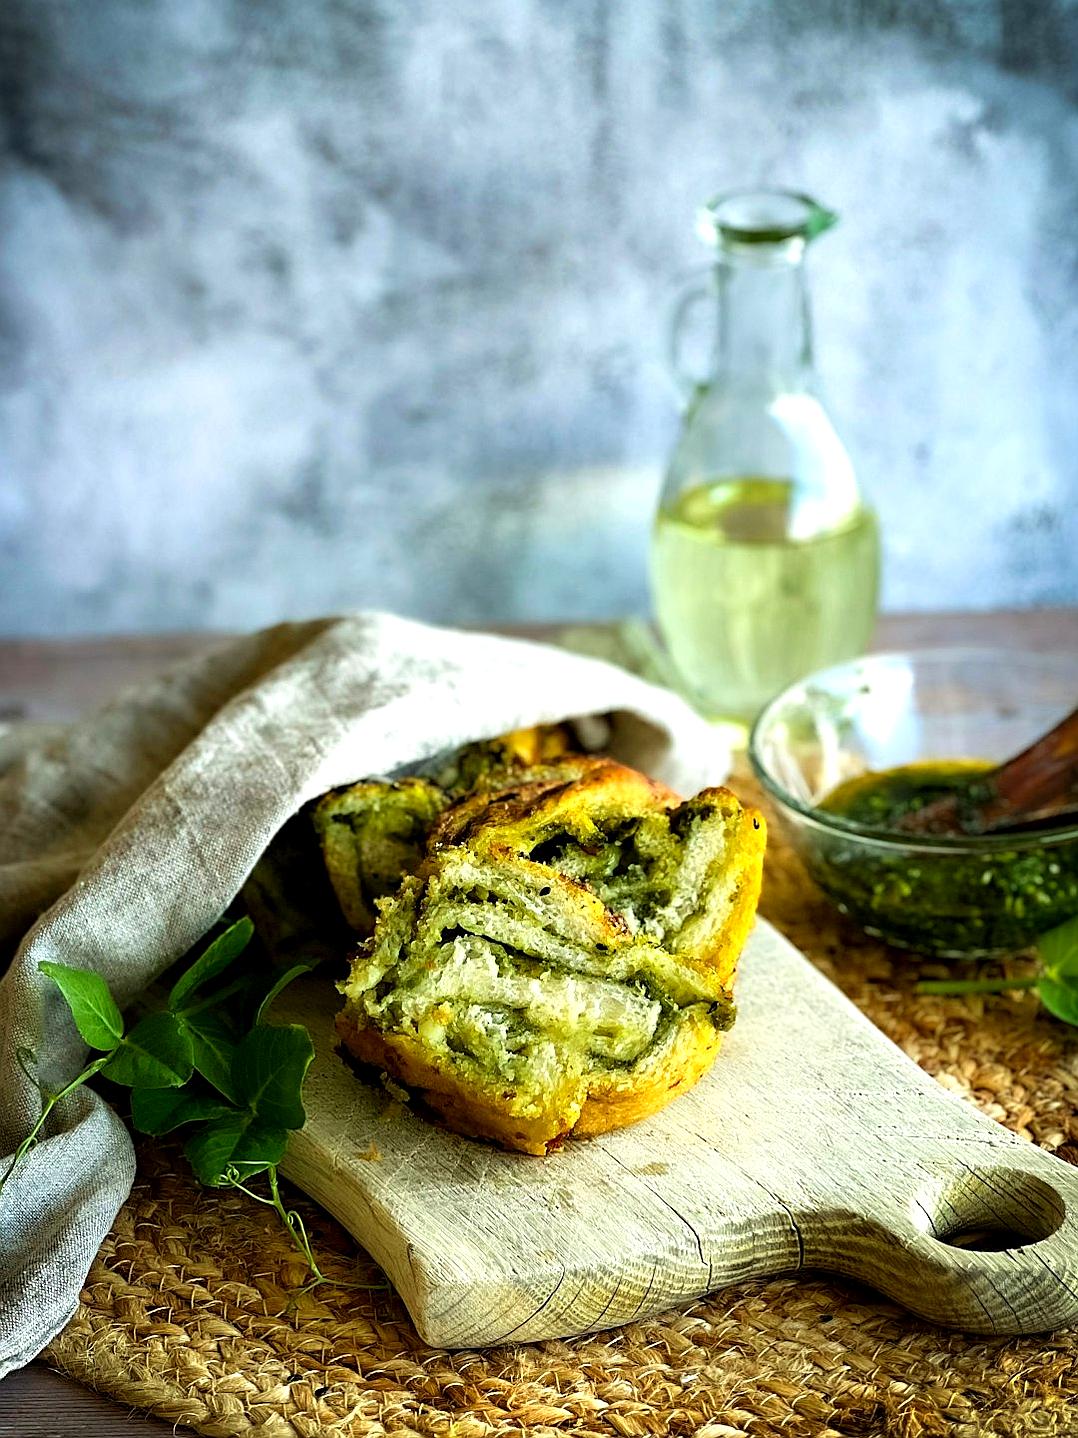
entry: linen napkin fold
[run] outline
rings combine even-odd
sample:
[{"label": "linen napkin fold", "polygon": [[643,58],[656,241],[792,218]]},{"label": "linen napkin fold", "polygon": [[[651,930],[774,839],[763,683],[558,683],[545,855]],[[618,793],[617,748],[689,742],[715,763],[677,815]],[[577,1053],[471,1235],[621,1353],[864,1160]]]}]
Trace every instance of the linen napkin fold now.
[{"label": "linen napkin fold", "polygon": [[[280,626],[217,647],[126,693],[97,713],[16,753],[0,777],[0,1155],[11,1155],[40,1112],[40,1095],[15,1058],[20,1047],[36,1053],[39,1078],[54,1091],[81,1069],[87,1051],[55,986],[37,970],[44,959],[99,971],[123,1007],[207,932],[232,901],[275,834],[307,801],[340,784],[405,769],[462,744],[532,724],[611,714],[607,750],[685,793],[725,778],[730,756],[715,732],[678,697],[604,662],[529,642],[444,629],[373,613]],[[125,1125],[99,1095],[83,1087],[57,1107],[41,1140],[24,1158],[0,1196],[0,1377],[32,1359],[70,1319],[93,1257],[134,1180],[134,1150]]]}]

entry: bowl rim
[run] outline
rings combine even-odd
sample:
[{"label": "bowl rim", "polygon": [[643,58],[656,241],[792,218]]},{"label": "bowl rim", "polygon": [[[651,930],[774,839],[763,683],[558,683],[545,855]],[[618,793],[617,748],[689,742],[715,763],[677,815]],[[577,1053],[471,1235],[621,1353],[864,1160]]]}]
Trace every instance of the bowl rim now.
[{"label": "bowl rim", "polygon": [[759,752],[758,741],[768,717],[792,692],[831,676],[863,666],[904,661],[938,663],[968,661],[1019,663],[1024,666],[1070,669],[1078,676],[1078,656],[1062,652],[1040,652],[1000,646],[975,645],[967,646],[928,646],[918,649],[872,651],[814,671],[793,682],[769,700],[757,716],[750,730],[747,750],[752,770],[768,794],[780,805],[821,831],[853,838],[886,849],[906,852],[919,851],[953,854],[985,853],[1032,846],[1045,847],[1078,840],[1078,821],[1069,821],[1064,825],[1019,833],[944,835],[916,835],[875,828],[804,803],[788,792],[769,771]]}]

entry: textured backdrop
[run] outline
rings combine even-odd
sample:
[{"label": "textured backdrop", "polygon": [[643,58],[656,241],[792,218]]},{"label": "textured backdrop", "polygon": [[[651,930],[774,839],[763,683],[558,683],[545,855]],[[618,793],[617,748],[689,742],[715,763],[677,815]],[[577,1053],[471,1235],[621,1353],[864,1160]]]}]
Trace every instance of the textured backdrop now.
[{"label": "textured backdrop", "polygon": [[0,631],[49,631],[239,624],[369,603],[458,620],[612,614],[646,607],[645,543],[660,470],[677,422],[661,354],[673,278],[705,257],[691,230],[696,203],[719,188],[765,180],[808,188],[845,217],[814,255],[818,353],[837,414],[884,522],[890,606],[976,606],[1078,599],[1078,47],[1078,6],[1069,0],[711,0],[494,0],[7,0],[0,22],[7,155],[0,176]]}]

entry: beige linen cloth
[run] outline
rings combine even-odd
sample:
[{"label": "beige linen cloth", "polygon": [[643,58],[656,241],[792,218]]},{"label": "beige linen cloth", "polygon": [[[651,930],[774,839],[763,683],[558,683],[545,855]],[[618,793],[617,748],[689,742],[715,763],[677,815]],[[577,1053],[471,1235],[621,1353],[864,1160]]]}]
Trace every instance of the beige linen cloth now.
[{"label": "beige linen cloth", "polygon": [[[523,641],[440,629],[378,613],[281,626],[218,647],[123,695],[96,714],[24,748],[0,773],[0,973],[0,1090],[0,1155],[10,1155],[40,1113],[40,1097],[15,1060],[19,1046],[35,1051],[40,1078],[54,1091],[79,1070],[87,1052],[55,987],[37,968],[46,959],[97,970],[123,1007],[218,920],[277,831],[306,802],[336,785],[412,766],[464,743],[534,723],[613,713],[606,748],[686,793],[724,778],[730,757],[716,734],[677,697],[606,663]],[[82,1087],[55,1110],[43,1138],[22,1162],[0,1197],[0,1376],[29,1361],[69,1321],[94,1254],[134,1180],[134,1153],[125,1124],[98,1094]]]}]

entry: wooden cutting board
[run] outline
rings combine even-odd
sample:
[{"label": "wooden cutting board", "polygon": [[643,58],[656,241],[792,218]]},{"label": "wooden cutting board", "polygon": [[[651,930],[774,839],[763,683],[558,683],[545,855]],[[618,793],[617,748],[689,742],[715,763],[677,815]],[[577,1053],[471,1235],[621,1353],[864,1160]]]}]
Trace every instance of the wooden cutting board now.
[{"label": "wooden cutting board", "polygon": [[794,948],[761,920],[745,950],[737,983],[738,1019],[709,1075],[660,1115],[613,1135],[572,1143],[546,1159],[506,1153],[443,1131],[356,1077],[335,1053],[332,1020],[338,996],[325,981],[309,980],[286,993],[273,1014],[307,1024],[319,1050],[307,1084],[308,1123],[290,1142],[283,1172],[336,1217],[383,1266],[428,1344],[456,1348],[569,1336],[622,1324],[745,1279],[806,1269],[829,1270],[864,1281],[927,1319],[979,1333],[1022,1334],[1078,1323],[1078,1172],[1013,1135],[935,1083],[892,1044]]}]

